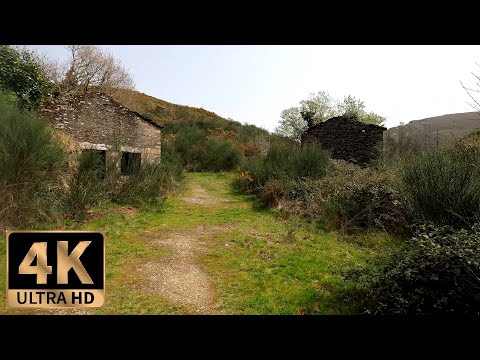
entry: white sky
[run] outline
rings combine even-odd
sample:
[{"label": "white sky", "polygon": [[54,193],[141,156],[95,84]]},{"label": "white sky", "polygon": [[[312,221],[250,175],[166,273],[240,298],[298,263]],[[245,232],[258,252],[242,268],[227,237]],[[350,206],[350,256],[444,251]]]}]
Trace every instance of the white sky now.
[{"label": "white sky", "polygon": [[[461,87],[460,82],[474,87],[476,81],[470,72],[480,73],[480,68],[474,62],[480,63],[480,46],[317,46],[246,46],[242,45],[220,46],[184,46],[131,45],[127,46],[102,46],[122,61],[134,76],[137,90],[173,103],[206,108],[224,117],[263,127],[271,131],[277,126],[282,109],[297,105],[299,101],[308,97],[311,92],[326,90],[337,99],[350,94],[364,101],[368,111],[372,111],[387,118],[386,126],[391,127],[403,122],[451,113],[474,111],[468,103],[469,97]],[[62,45],[36,45],[28,47],[54,58],[64,59],[68,54]]]}]

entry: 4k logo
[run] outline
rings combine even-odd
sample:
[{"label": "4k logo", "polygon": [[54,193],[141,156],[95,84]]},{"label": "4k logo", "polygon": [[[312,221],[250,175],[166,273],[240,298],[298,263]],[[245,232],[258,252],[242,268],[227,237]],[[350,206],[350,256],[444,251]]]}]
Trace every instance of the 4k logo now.
[{"label": "4k logo", "polygon": [[104,234],[100,232],[78,231],[8,231],[7,236],[7,307],[44,308],[99,307],[103,305],[105,296],[105,247]]}]

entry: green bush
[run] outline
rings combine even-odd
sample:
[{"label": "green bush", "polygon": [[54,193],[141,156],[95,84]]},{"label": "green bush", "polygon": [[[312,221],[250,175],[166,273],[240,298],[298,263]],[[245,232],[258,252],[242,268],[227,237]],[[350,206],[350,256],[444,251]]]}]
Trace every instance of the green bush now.
[{"label": "green bush", "polygon": [[408,241],[406,246],[393,254],[373,264],[363,270],[345,274],[347,279],[352,280],[359,284],[365,284],[358,288],[354,295],[360,302],[364,311],[375,314],[432,314],[437,313],[480,314],[480,234],[478,226],[471,231],[461,230],[455,230],[451,227],[436,227],[429,225],[424,225],[419,228],[415,237]]},{"label": "green bush", "polygon": [[77,220],[83,220],[90,209],[108,201],[121,204],[127,204],[136,206],[155,205],[159,203],[173,190],[178,186],[183,174],[182,158],[169,143],[165,142],[162,145],[162,155],[159,163],[153,163],[143,162],[139,168],[134,174],[127,176],[121,176],[115,159],[110,159],[105,163],[96,151],[85,151],[80,155],[77,171],[72,177],[69,191],[66,197],[64,210],[68,217]]},{"label": "green bush", "polygon": [[62,147],[56,143],[49,127],[32,112],[20,110],[8,95],[0,92],[0,223],[20,228],[31,225],[40,221],[51,221],[57,217],[61,190],[59,178],[64,168],[65,153]]},{"label": "green bush", "polygon": [[248,189],[253,192],[257,192],[261,190],[269,180],[292,180],[304,178],[318,179],[325,175],[330,161],[328,153],[312,143],[301,147],[285,143],[276,142],[272,142],[265,157],[254,156],[245,161],[240,168],[241,177],[237,179],[234,185],[237,189]]},{"label": "green bush", "polygon": [[232,146],[231,142],[225,141],[207,140],[204,148],[200,155],[199,162],[196,168],[197,170],[206,171],[227,171],[234,170],[239,164],[241,160],[241,153],[239,149]]},{"label": "green bush", "polygon": [[27,50],[19,50],[7,45],[0,45],[0,90],[12,92],[17,98],[20,107],[29,109],[37,107],[41,101],[48,94],[48,82],[44,77],[40,66],[33,53]]},{"label": "green bush", "polygon": [[69,189],[65,199],[64,209],[66,217],[76,220],[83,220],[88,212],[92,207],[108,200],[109,198],[109,189],[105,180],[106,171],[104,163],[99,153],[94,150],[84,152],[80,155],[78,167],[76,173],[71,177]]},{"label": "green bush", "polygon": [[155,205],[162,201],[167,194],[178,186],[183,174],[182,159],[169,144],[164,142],[162,145],[162,155],[160,163],[142,163],[138,171],[134,174],[120,180],[115,180],[116,186],[112,196],[112,201],[123,204],[129,204],[138,206],[145,205]]},{"label": "green bush", "polygon": [[369,228],[377,228],[397,234],[409,234],[408,224],[410,220],[405,207],[405,202],[397,190],[398,186],[394,173],[381,172],[371,168],[362,168],[353,164],[337,160],[328,175],[317,184],[317,196],[308,198],[307,207],[311,206],[309,202],[313,201],[319,203],[322,210],[320,215],[327,226],[344,230],[355,230]]},{"label": "green bush", "polygon": [[321,223],[328,228],[338,229],[349,231],[370,228],[378,228],[396,234],[411,234],[408,224],[409,219],[399,193],[395,190],[394,174],[387,173],[365,168],[339,160],[333,160],[325,176],[320,179],[305,178],[293,180],[268,180],[257,194],[264,203],[270,206],[278,206],[285,215],[299,215]]},{"label": "green bush", "polygon": [[176,134],[175,139],[173,144],[175,149],[182,157],[183,161],[183,165],[188,169],[195,167],[198,162],[199,152],[201,148],[201,144],[205,139],[207,134],[206,131],[194,126],[185,125],[180,128]]},{"label": "green bush", "polygon": [[404,165],[401,178],[404,192],[411,210],[414,215],[421,220],[429,221],[441,225],[453,225],[459,227],[470,227],[480,220],[480,151],[464,144],[463,142],[459,142],[453,146],[443,149],[432,150],[412,159]]},{"label": "green bush", "polygon": [[196,171],[229,171],[235,169],[239,164],[244,155],[251,156],[254,152],[262,153],[268,143],[268,132],[253,125],[243,125],[235,121],[228,121],[224,119],[190,115],[181,110],[177,117],[181,115],[181,120],[165,124],[164,133],[166,138],[173,137],[173,145],[176,151],[181,155],[185,169]]},{"label": "green bush", "polygon": [[169,193],[174,190],[178,187],[183,176],[183,167],[182,158],[180,154],[176,152],[174,148],[170,143],[166,141],[162,141],[162,153],[160,161],[162,172],[160,175],[160,179],[162,186],[161,192],[161,196],[165,196]]}]

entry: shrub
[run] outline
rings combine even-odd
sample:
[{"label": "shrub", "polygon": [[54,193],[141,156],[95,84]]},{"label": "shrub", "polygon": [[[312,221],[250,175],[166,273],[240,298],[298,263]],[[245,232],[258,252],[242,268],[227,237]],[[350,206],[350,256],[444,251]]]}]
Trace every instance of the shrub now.
[{"label": "shrub", "polygon": [[245,143],[243,147],[245,157],[260,156],[266,156],[270,144],[269,137],[261,134],[262,135],[256,135],[251,138],[247,141]]},{"label": "shrub", "polygon": [[20,110],[5,93],[0,93],[0,223],[21,228],[39,221],[49,221],[57,218],[61,190],[58,179],[62,172],[65,158],[65,153],[62,147],[55,142],[49,127],[32,112]]},{"label": "shrub", "polygon": [[146,204],[153,205],[160,201],[162,186],[162,164],[152,164],[146,163],[141,165],[136,173],[122,179],[113,196],[112,201],[122,204],[130,204],[138,206]]},{"label": "shrub", "polygon": [[162,185],[161,196],[165,196],[172,191],[176,189],[179,185],[183,175],[183,169],[182,158],[180,154],[176,152],[174,148],[170,143],[166,141],[162,141],[162,153],[160,161],[162,172],[160,175],[160,180]]},{"label": "shrub", "polygon": [[[81,154],[79,158],[77,172],[71,177],[69,189],[65,199],[64,210],[67,217],[76,220],[83,220],[89,209],[96,205],[109,199],[109,191],[105,179],[105,175],[106,171],[104,162],[98,152],[94,151],[86,151]],[[110,173],[110,168],[108,173]]]},{"label": "shrub", "polygon": [[395,189],[395,185],[392,174],[364,168],[339,160],[333,160],[326,176],[320,179],[305,178],[293,180],[269,180],[258,193],[259,197],[265,204],[277,206],[287,215],[300,215],[312,220],[321,222],[328,228],[340,229],[349,231],[368,228],[378,228],[397,234],[411,234],[408,225],[408,218],[399,194]]},{"label": "shrub", "polygon": [[416,236],[409,241],[405,247],[361,271],[347,273],[346,278],[365,285],[358,288],[355,296],[361,299],[361,306],[366,312],[378,314],[424,314],[441,313],[480,314],[480,234],[478,226],[471,231],[463,230],[455,230],[451,227],[436,227],[429,225],[424,225],[418,228]]},{"label": "shrub", "polygon": [[160,163],[142,163],[138,171],[134,174],[120,180],[116,180],[117,185],[112,195],[112,200],[116,203],[138,205],[155,205],[162,201],[165,196],[171,191],[177,187],[181,179],[183,170],[181,158],[167,142],[162,143],[162,155]]},{"label": "shrub", "polygon": [[197,170],[208,171],[229,171],[235,169],[239,165],[241,158],[241,153],[239,149],[232,146],[231,142],[225,141],[207,140],[204,149],[201,153]]},{"label": "shrub", "polygon": [[[248,175],[249,179],[253,179],[247,184],[250,191],[257,192],[261,190],[269,180],[293,180],[303,178],[317,179],[323,177],[326,173],[329,162],[329,158],[328,153],[312,143],[301,147],[299,146],[277,142],[272,142],[265,157],[254,156],[247,160],[240,168],[240,172]],[[241,184],[242,180],[237,178],[235,186],[237,189],[246,188],[246,184]]]},{"label": "shrub", "polygon": [[476,150],[462,142],[458,142],[455,146],[443,149],[432,150],[417,157],[404,165],[401,178],[404,192],[412,213],[421,220],[430,221],[441,225],[448,224],[460,227],[470,227],[480,220],[480,151]]},{"label": "shrub", "polygon": [[0,45],[0,90],[10,91],[16,96],[20,107],[29,109],[37,107],[43,98],[47,95],[48,89],[48,83],[44,77],[40,66],[33,53],[27,50],[19,50],[7,45]]},{"label": "shrub", "polygon": [[322,210],[321,215],[327,226],[344,230],[352,230],[376,227],[397,234],[404,234],[409,232],[408,224],[410,220],[400,193],[394,189],[399,188],[394,178],[395,174],[377,171],[370,168],[361,168],[355,165],[341,161],[335,161],[334,165],[328,175],[317,185],[319,189],[317,196],[309,200],[320,202]]},{"label": "shrub", "polygon": [[201,148],[200,144],[202,140],[206,138],[206,131],[196,127],[192,126],[184,125],[180,129],[176,135],[173,143],[175,150],[181,154],[183,161],[183,165],[188,169],[190,169],[196,165],[198,160],[198,154]]},{"label": "shrub", "polygon": [[[285,180],[271,179],[273,180],[268,180],[258,193],[258,197],[265,205],[270,206],[281,206],[286,203],[286,198],[292,193],[297,184],[296,181],[289,180]],[[292,207],[292,202],[289,202],[288,207]]]}]

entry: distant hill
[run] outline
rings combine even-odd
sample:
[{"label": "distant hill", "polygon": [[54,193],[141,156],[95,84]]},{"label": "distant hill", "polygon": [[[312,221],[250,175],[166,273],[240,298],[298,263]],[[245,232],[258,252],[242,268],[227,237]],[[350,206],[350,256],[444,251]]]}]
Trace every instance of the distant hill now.
[{"label": "distant hill", "polygon": [[461,138],[475,130],[480,129],[480,114],[476,112],[460,113],[450,114],[411,121],[409,123],[388,129],[385,133],[386,137],[392,138],[397,140],[399,136],[404,136],[423,146],[432,147],[436,146],[437,142],[437,136],[439,145],[447,144],[456,139]]}]

